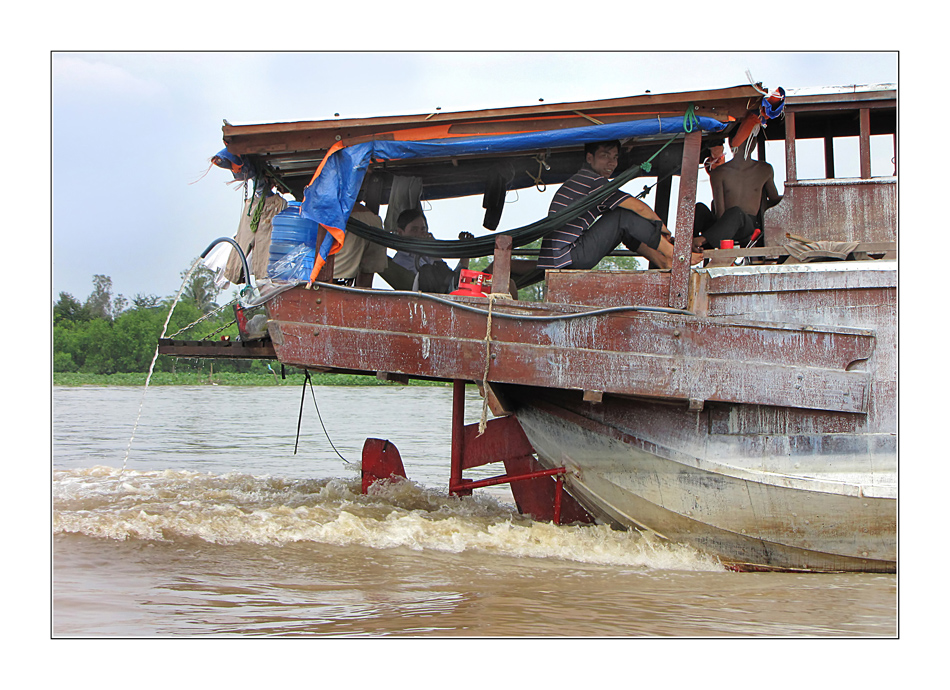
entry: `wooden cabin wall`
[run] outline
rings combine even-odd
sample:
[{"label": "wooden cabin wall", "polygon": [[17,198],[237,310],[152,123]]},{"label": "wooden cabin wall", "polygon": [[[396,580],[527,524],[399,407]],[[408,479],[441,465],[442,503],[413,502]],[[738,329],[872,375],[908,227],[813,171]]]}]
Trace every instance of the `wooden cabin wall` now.
[{"label": "wooden cabin wall", "polygon": [[818,180],[786,182],[784,198],[778,205],[765,211],[765,245],[772,246],[784,244],[786,232],[817,241],[893,242],[897,240],[897,189],[896,178],[878,178],[866,180]]}]

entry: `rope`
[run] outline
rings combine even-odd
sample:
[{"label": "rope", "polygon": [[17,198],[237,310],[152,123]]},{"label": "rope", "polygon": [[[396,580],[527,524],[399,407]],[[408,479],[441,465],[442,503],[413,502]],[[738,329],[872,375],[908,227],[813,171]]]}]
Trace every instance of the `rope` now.
[{"label": "rope", "polygon": [[534,183],[539,192],[543,193],[546,189],[546,184],[542,178],[543,171],[546,165],[543,158],[540,155],[535,157],[539,164],[539,168],[537,176],[533,175],[531,172],[526,170],[525,172]]},{"label": "rope", "polygon": [[479,429],[477,436],[481,436],[485,431],[487,424],[488,398],[488,375],[491,361],[490,350],[492,323],[493,306],[495,299],[499,298],[510,299],[509,293],[497,293],[493,292],[488,295],[487,323],[486,334],[484,340],[486,344],[485,365],[482,382],[483,401]]},{"label": "rope", "polygon": [[687,109],[684,115],[683,124],[685,132],[690,133],[697,127],[700,125],[699,120],[695,113],[695,108],[692,103],[687,106]]}]

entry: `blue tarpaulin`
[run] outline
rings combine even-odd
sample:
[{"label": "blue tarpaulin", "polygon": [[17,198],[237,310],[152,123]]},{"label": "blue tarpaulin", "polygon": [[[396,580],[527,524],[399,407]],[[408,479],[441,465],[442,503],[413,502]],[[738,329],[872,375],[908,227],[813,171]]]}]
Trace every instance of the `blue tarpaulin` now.
[{"label": "blue tarpaulin", "polygon": [[690,118],[674,117],[640,120],[560,130],[418,141],[372,141],[342,148],[329,154],[317,176],[306,189],[301,207],[302,215],[325,226],[328,231],[318,251],[313,274],[317,274],[329,255],[339,250],[349,216],[356,202],[368,165],[373,161],[407,160],[489,153],[505,153],[571,146],[592,142],[695,131],[719,132],[729,124],[707,117]]}]

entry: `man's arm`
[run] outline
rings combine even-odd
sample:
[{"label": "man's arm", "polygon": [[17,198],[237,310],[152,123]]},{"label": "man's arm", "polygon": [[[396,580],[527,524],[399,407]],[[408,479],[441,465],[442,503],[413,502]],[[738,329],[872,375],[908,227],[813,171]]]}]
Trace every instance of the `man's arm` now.
[{"label": "man's arm", "polygon": [[724,190],[721,171],[715,171],[720,173],[710,175],[710,185],[713,199],[712,204],[712,210],[716,218],[720,218],[725,209],[725,203]]},{"label": "man's arm", "polygon": [[777,189],[772,176],[770,175],[764,187],[765,197],[765,207],[770,208],[778,204],[782,200],[783,196],[778,194]]}]

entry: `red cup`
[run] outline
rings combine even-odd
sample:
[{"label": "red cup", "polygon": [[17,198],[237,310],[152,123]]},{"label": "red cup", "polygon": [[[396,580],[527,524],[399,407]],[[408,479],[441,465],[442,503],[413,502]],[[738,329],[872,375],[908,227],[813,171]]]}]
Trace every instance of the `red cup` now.
[{"label": "red cup", "polygon": [[730,249],[734,248],[734,241],[732,240],[722,240],[720,244],[720,248],[723,249]]}]

